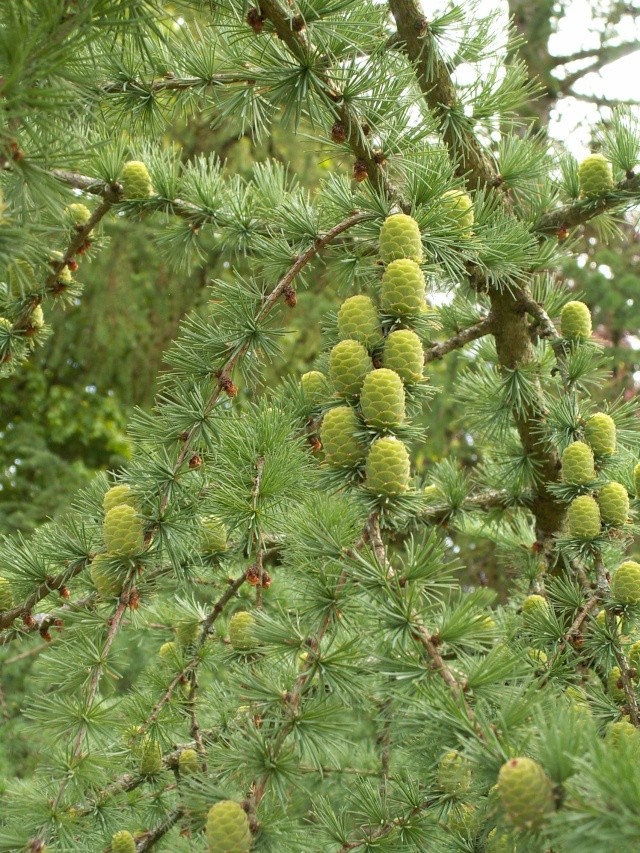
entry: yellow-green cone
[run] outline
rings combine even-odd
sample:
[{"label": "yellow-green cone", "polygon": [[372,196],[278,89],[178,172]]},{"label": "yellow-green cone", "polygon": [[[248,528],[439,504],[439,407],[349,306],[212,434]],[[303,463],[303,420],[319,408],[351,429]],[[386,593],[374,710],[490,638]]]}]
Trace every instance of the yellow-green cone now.
[{"label": "yellow-green cone", "polygon": [[623,604],[629,604],[636,605],[640,603],[640,564],[632,560],[629,560],[622,563],[613,575],[611,582],[611,593],[614,600]]},{"label": "yellow-green cone", "polygon": [[170,641],[163,644],[158,651],[159,656],[164,663],[173,668],[177,669],[182,667],[182,661],[177,642]]},{"label": "yellow-green cone", "polygon": [[198,757],[197,752],[193,749],[188,748],[181,751],[178,760],[179,771],[182,776],[187,776],[197,773],[199,769]]},{"label": "yellow-green cone", "polygon": [[598,500],[602,520],[605,524],[617,527],[623,527],[627,521],[629,513],[629,498],[626,488],[619,483],[615,482],[611,482],[603,486],[600,490]]},{"label": "yellow-green cone", "polygon": [[121,182],[123,186],[125,199],[145,199],[152,195],[152,188],[151,179],[146,165],[140,161],[130,161],[124,164],[121,175]]},{"label": "yellow-green cone", "polygon": [[596,413],[587,420],[585,427],[585,440],[591,447],[594,453],[599,456],[605,456],[613,454],[616,449],[616,428],[615,423],[611,417],[604,413]]},{"label": "yellow-green cone", "polygon": [[191,645],[197,638],[200,631],[200,627],[199,623],[192,620],[184,620],[177,623],[176,628],[176,634],[178,642],[184,647]]},{"label": "yellow-green cone", "polygon": [[472,235],[472,228],[474,221],[474,216],[473,203],[471,198],[468,194],[461,190],[449,190],[442,196],[441,201],[444,213],[450,218],[454,220],[466,237]]},{"label": "yellow-green cone", "polygon": [[361,390],[360,403],[363,418],[368,425],[378,429],[383,429],[399,425],[405,419],[405,396],[403,384],[399,375],[392,370],[385,368],[381,368],[371,372],[366,376]]},{"label": "yellow-green cone", "polygon": [[591,315],[586,304],[579,301],[571,301],[565,305],[561,313],[561,318],[560,323],[562,336],[571,340],[581,340],[590,338],[592,331]]},{"label": "yellow-green cone", "polygon": [[383,311],[388,314],[399,317],[416,315],[420,313],[425,299],[425,279],[420,267],[414,262],[410,260],[397,260],[390,263],[382,277],[381,288],[381,306]]},{"label": "yellow-green cone", "polygon": [[331,380],[336,391],[341,397],[353,397],[359,394],[365,378],[372,368],[371,360],[365,347],[357,341],[349,339],[339,342],[331,351],[329,358],[329,371]]},{"label": "yellow-green cone", "polygon": [[333,466],[340,467],[350,467],[363,460],[366,454],[366,445],[355,435],[360,425],[353,409],[347,406],[341,406],[326,411],[320,430],[320,438],[327,462]]},{"label": "yellow-green cone", "polygon": [[256,647],[257,643],[253,632],[255,624],[255,619],[252,614],[245,611],[241,611],[234,614],[229,621],[228,626],[229,639],[232,647],[236,650],[245,651]]},{"label": "yellow-green cone", "polygon": [[575,485],[583,485],[594,480],[596,475],[595,471],[594,458],[591,448],[585,442],[577,441],[569,445],[564,451],[562,455],[562,478],[564,482]]},{"label": "yellow-green cone", "polygon": [[380,230],[379,245],[379,253],[383,263],[388,264],[399,259],[408,259],[418,263],[422,263],[423,255],[420,230],[417,222],[410,216],[403,214],[396,214],[387,217]]},{"label": "yellow-green cone", "polygon": [[468,760],[462,755],[455,750],[451,750],[444,755],[441,759],[438,766],[438,784],[441,790],[450,794],[462,794],[468,791],[471,785],[471,770]]},{"label": "yellow-green cone", "polygon": [[206,836],[208,847],[208,853],[248,853],[251,847],[252,839],[247,816],[239,803],[229,800],[216,803],[211,807],[207,815],[206,830]]},{"label": "yellow-green cone", "polygon": [[352,339],[361,343],[369,349],[373,348],[382,338],[380,323],[376,307],[370,298],[364,295],[356,295],[344,301],[338,313],[337,323],[340,340]]},{"label": "yellow-green cone", "polygon": [[634,751],[638,749],[639,745],[638,729],[627,719],[621,719],[608,725],[606,732],[606,740],[615,745]]},{"label": "yellow-green cone", "polygon": [[3,577],[0,577],[0,612],[8,611],[14,607],[13,596],[9,581]]},{"label": "yellow-green cone", "polygon": [[474,831],[477,825],[478,815],[476,808],[468,803],[456,803],[449,811],[447,815],[446,824],[450,832],[465,836]]},{"label": "yellow-green cone", "polygon": [[303,396],[306,403],[310,406],[316,406],[329,398],[331,394],[330,386],[327,378],[319,371],[314,370],[303,374],[301,378],[301,384]]},{"label": "yellow-green cone", "polygon": [[127,577],[128,570],[112,560],[107,554],[98,554],[91,563],[90,572],[90,576],[93,584],[101,597],[106,599],[116,597],[120,595]]},{"label": "yellow-green cone", "polygon": [[68,205],[65,211],[66,215],[73,224],[77,226],[85,226],[91,217],[91,211],[84,204],[78,203]]},{"label": "yellow-green cone", "polygon": [[537,594],[533,594],[526,597],[523,602],[522,609],[525,623],[531,624],[536,614],[543,614],[549,612],[549,605],[547,601],[543,596]]},{"label": "yellow-green cone", "polygon": [[366,463],[366,487],[376,495],[385,496],[392,496],[400,494],[408,489],[410,474],[410,461],[405,445],[397,439],[391,436],[376,439],[370,448]]},{"label": "yellow-green cone", "polygon": [[131,833],[125,830],[117,832],[112,836],[111,847],[111,853],[136,853],[136,846],[135,841]]},{"label": "yellow-green cone", "polygon": [[484,849],[485,853],[513,853],[514,848],[509,839],[504,833],[498,834],[497,829],[493,828],[487,837]]},{"label": "yellow-green cone", "polygon": [[600,532],[601,522],[600,511],[597,503],[594,498],[588,495],[582,495],[573,500],[570,505],[567,514],[567,527],[569,535],[577,539],[588,540],[596,538]]},{"label": "yellow-green cone", "polygon": [[119,556],[125,558],[131,558],[142,552],[144,545],[144,535],[142,523],[135,509],[127,503],[113,507],[105,516],[103,527],[103,534],[109,556]]},{"label": "yellow-green cone", "polygon": [[634,468],[633,476],[634,478],[634,484],[636,497],[640,498],[640,461]]},{"label": "yellow-green cone", "polygon": [[221,553],[227,550],[227,534],[225,526],[219,519],[214,516],[208,516],[201,521],[201,549],[204,554],[211,555]]},{"label": "yellow-green cone", "polygon": [[105,514],[109,512],[113,507],[125,504],[137,508],[137,504],[136,497],[129,485],[123,484],[112,487],[108,490],[103,497],[103,509]]},{"label": "yellow-green cone", "polygon": [[43,328],[45,323],[44,318],[43,310],[41,305],[38,305],[33,308],[29,318],[29,323],[32,328],[39,330]]},{"label": "yellow-green cone", "polygon": [[624,689],[618,685],[622,674],[620,668],[614,665],[608,674],[607,679],[607,691],[613,700],[620,703],[625,701],[626,695]]},{"label": "yellow-green cone", "polygon": [[162,771],[162,752],[160,746],[157,741],[153,741],[150,737],[145,736],[142,741],[140,749],[140,760],[139,771],[141,775],[154,775]]},{"label": "yellow-green cone", "polygon": [[523,757],[509,759],[502,767],[499,774],[497,786],[502,805],[510,821],[519,829],[538,829],[544,821],[547,814],[553,810],[552,784],[542,767],[532,759]]},{"label": "yellow-green cone", "polygon": [[611,163],[601,154],[595,153],[588,156],[579,164],[578,171],[578,175],[581,193],[585,198],[590,198],[599,196],[613,189],[614,182]]},{"label": "yellow-green cone", "polygon": [[639,677],[640,675],[640,641],[635,641],[631,646],[628,652],[628,660],[629,666],[635,668],[638,672]]},{"label": "yellow-green cone", "polygon": [[424,353],[422,344],[419,338],[412,330],[398,330],[390,333],[385,340],[383,355],[383,363],[384,367],[395,371],[405,383],[413,383],[418,382],[423,378],[424,358]]}]

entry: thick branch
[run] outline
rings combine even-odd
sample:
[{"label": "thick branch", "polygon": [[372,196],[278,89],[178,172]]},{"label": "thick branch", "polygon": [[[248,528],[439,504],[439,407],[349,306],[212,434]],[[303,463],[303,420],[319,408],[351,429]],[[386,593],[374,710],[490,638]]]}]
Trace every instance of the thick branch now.
[{"label": "thick branch", "polygon": [[[591,54],[595,56],[594,61],[587,66],[569,74],[563,79],[559,83],[561,90],[566,92],[580,79],[590,73],[596,73],[609,64],[634,53],[640,50],[640,42],[630,42],[618,45],[614,45],[603,47]],[[570,62],[582,57],[576,55],[571,59],[566,59],[565,62]]]}]

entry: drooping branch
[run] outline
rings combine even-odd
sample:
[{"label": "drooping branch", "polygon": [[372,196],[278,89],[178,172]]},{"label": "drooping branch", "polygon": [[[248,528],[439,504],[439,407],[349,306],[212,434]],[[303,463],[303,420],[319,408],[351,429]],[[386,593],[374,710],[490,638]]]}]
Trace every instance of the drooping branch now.
[{"label": "drooping branch", "polygon": [[[634,41],[615,45],[604,46],[590,54],[595,58],[588,65],[569,74],[559,81],[560,90],[566,92],[579,80],[590,73],[595,73],[601,70],[606,66],[620,59],[640,51],[640,42]],[[574,58],[564,58],[562,63],[556,61],[556,66],[581,59],[589,58],[584,56],[574,55]]]}]

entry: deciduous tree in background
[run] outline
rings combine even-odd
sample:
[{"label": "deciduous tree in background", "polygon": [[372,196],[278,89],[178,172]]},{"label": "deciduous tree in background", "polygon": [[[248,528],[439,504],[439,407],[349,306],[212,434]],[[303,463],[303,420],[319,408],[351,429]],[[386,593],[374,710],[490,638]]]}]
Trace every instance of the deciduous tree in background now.
[{"label": "deciduous tree in background", "polygon": [[[0,629],[3,705],[11,734],[1,798],[0,850],[334,851],[365,850],[511,851],[636,850],[640,838],[638,700],[640,566],[631,556],[639,481],[636,407],[608,394],[606,354],[592,333],[591,315],[557,273],[577,249],[577,230],[597,219],[601,228],[639,201],[640,131],[628,113],[616,113],[599,134],[599,151],[581,164],[521,128],[535,86],[496,19],[454,9],[427,18],[415,0],[370,4],[349,0],[243,3],[33,2],[9,8],[3,26],[2,220],[0,246],[4,268],[0,353],[4,373],[24,371],[57,303],[77,301],[107,217],[145,221],[157,251],[184,266],[209,252],[228,260],[231,268],[212,283],[207,309],[190,315],[167,352],[154,408],[130,419],[131,462],[117,480],[101,477],[76,497],[73,510],[27,539],[6,539],[0,552]],[[273,157],[236,176],[205,154],[184,159],[154,138],[176,114],[234,122],[267,139],[274,116],[332,164],[312,194]],[[482,459],[469,474],[453,458],[417,476],[411,462],[429,442],[422,414],[435,395],[428,371],[461,352],[466,368],[441,388]],[[319,275],[342,304],[324,319],[324,352],[300,383],[285,374],[280,344],[303,287]],[[490,586],[461,586],[460,542],[490,541],[493,559],[509,582],[503,605]]]}]

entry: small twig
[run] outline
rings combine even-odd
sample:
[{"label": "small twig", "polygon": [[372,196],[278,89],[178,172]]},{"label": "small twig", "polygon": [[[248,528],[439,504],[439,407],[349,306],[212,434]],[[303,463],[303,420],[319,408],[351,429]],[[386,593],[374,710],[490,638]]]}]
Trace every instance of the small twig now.
[{"label": "small twig", "polygon": [[457,333],[447,340],[443,342],[433,345],[425,351],[425,364],[435,360],[441,359],[445,355],[454,350],[459,349],[469,343],[491,333],[493,326],[493,316],[490,312],[485,319]]},{"label": "small twig", "polygon": [[54,577],[49,577],[41,584],[36,589],[23,603],[5,612],[0,614],[0,630],[10,627],[17,617],[30,615],[31,611],[36,604],[47,596],[52,592],[60,589],[65,586],[71,579],[82,572],[89,564],[89,560],[80,560],[71,567],[66,569]]},{"label": "small twig", "polygon": [[179,806],[168,814],[167,818],[163,821],[155,828],[145,833],[144,836],[136,841],[136,853],[143,853],[152,849],[157,842],[181,819],[185,811],[183,807]]}]

